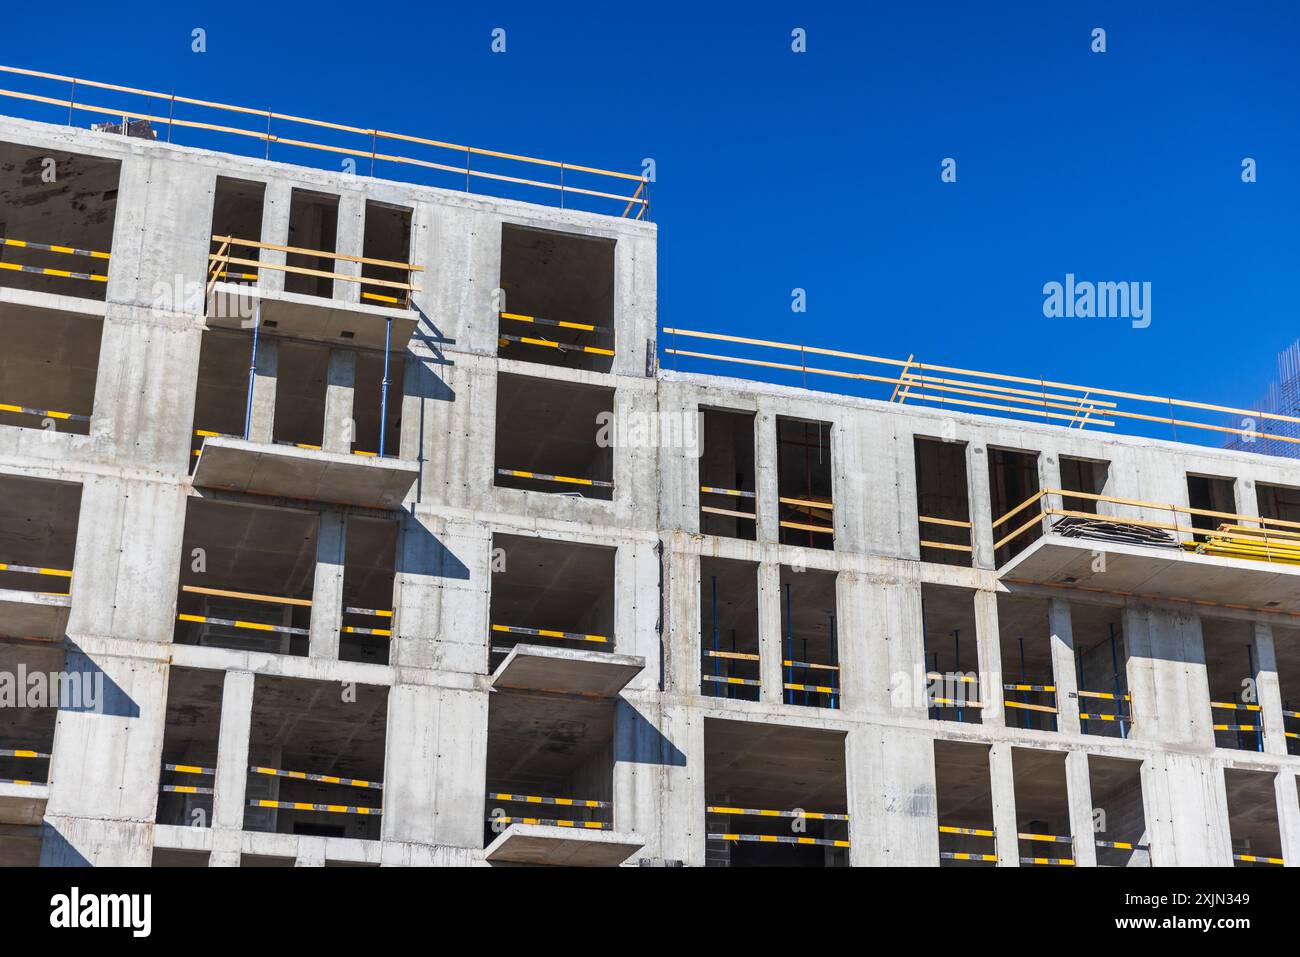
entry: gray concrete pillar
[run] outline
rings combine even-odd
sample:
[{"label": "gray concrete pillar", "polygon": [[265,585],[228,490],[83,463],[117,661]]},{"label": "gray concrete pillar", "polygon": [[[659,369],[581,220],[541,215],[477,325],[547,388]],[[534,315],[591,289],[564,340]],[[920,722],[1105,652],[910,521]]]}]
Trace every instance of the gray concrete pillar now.
[{"label": "gray concrete pillar", "polygon": [[971,534],[974,567],[988,569],[994,568],[994,543],[999,536],[992,528],[992,503],[987,449],[983,445],[972,444],[970,448],[969,465],[970,486],[969,491],[970,513],[972,525]]},{"label": "gray concrete pillar", "polygon": [[918,730],[864,726],[850,731],[846,737],[846,763],[849,809],[850,860],[854,866],[938,866],[940,860],[933,747],[931,736]]},{"label": "gray concrete pillar", "polygon": [[[292,185],[286,181],[273,178],[266,186],[263,212],[261,241],[268,244],[284,246],[289,244],[289,223],[292,199]],[[278,269],[264,268],[259,270],[258,289],[270,293],[282,292],[285,287],[285,273]],[[249,255],[245,258],[259,258],[262,263],[283,266],[286,261],[286,253],[277,250],[262,249],[259,256]],[[246,254],[254,251],[245,249]]]},{"label": "gray concrete pillar", "polygon": [[1058,731],[1068,734],[1080,734],[1079,714],[1081,707],[1077,694],[1077,682],[1070,605],[1066,600],[1055,598],[1050,600],[1048,612],[1056,706],[1058,710]]},{"label": "gray concrete pillar", "polygon": [[976,625],[977,661],[980,700],[983,706],[981,713],[983,723],[995,727],[1005,727],[1006,713],[1003,706],[1002,669],[1000,653],[1000,631],[996,592],[980,590],[974,593],[974,610]]},{"label": "gray concrete pillar", "polygon": [[[355,439],[355,412],[356,353],[352,350],[330,349],[328,364],[322,449],[326,452],[347,454],[351,452]],[[364,451],[377,451],[376,447]]]},{"label": "gray concrete pillar", "polygon": [[755,416],[756,468],[756,537],[759,542],[774,542],[780,539],[779,519],[778,464],[775,418],[770,414],[761,411]]},{"label": "gray concrete pillar", "polygon": [[1073,839],[1073,857],[1077,866],[1096,867],[1097,861],[1093,817],[1093,806],[1087,753],[1083,751],[1071,751],[1066,754],[1066,776],[1070,826]]},{"label": "gray concrete pillar", "polygon": [[254,372],[251,407],[248,417],[250,442],[271,443],[273,439],[278,371],[278,360],[279,344],[277,340],[259,334]]},{"label": "gray concrete pillar", "polygon": [[213,829],[238,831],[242,830],[245,814],[249,756],[249,745],[255,682],[255,676],[249,672],[227,671],[224,678],[213,803]]},{"label": "gray concrete pillar", "polygon": [[346,555],[346,517],[342,511],[326,510],[320,513],[317,531],[317,557],[313,589],[309,636],[309,657],[337,661],[342,623],[342,597]]},{"label": "gray concrete pillar", "polygon": [[998,866],[1019,867],[1018,821],[1015,804],[1015,791],[1011,747],[1008,743],[992,744],[989,751],[991,798]]},{"label": "gray concrete pillar", "polygon": [[780,704],[784,699],[784,669],[782,665],[783,658],[785,621],[784,594],[780,579],[781,565],[766,562],[759,565],[758,616],[760,654],[760,700],[769,704]]},{"label": "gray concrete pillar", "polygon": [[[337,233],[335,251],[342,255],[360,258],[363,254],[365,222],[365,196],[361,193],[344,193],[339,196]],[[360,296],[361,287],[358,283],[335,279],[333,299],[351,303],[363,302]],[[341,259],[330,261],[329,269],[341,275],[361,277],[362,271],[361,264]],[[383,295],[391,293],[375,289]],[[371,301],[369,305],[383,305]]]},{"label": "gray concrete pillar", "polygon": [[1257,621],[1253,625],[1253,641],[1255,668],[1254,678],[1258,704],[1261,709],[1261,718],[1264,729],[1264,748],[1267,753],[1278,755],[1288,754],[1287,744],[1274,638],[1271,626]]},{"label": "gray concrete pillar", "polygon": [[1297,782],[1295,774],[1284,769],[1274,776],[1282,854],[1287,867],[1300,867],[1300,797],[1297,792]]}]

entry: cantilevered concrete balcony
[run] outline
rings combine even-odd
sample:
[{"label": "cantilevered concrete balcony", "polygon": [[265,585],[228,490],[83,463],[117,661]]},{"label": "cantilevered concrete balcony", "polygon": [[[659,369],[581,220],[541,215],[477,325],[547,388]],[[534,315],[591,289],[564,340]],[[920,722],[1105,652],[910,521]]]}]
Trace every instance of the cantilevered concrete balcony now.
[{"label": "cantilevered concrete balcony", "polygon": [[643,657],[575,649],[546,647],[517,643],[491,676],[493,689],[528,690],[580,695],[587,697],[614,698],[646,665]]},{"label": "cantilevered concrete balcony", "polygon": [[261,443],[225,436],[209,436],[204,438],[194,473],[194,484],[199,487],[252,494],[391,510],[398,509],[417,478],[419,469],[417,462],[349,453],[336,453],[281,444]]},{"label": "cantilevered concrete balcony", "polygon": [[[998,545],[1035,537],[998,568],[999,577],[1007,582],[1063,586],[1143,597],[1300,613],[1300,523],[1048,488],[1031,498]],[[1106,507],[1107,515],[1083,511],[1081,507]]]},{"label": "cantilevered concrete balcony", "polygon": [[[418,324],[418,314],[411,306],[410,296],[420,290],[410,282],[388,277],[399,276],[409,279],[421,268],[408,263],[341,255],[328,251],[276,245],[217,235],[212,239],[217,251],[210,255],[207,291],[207,324],[217,328],[249,329],[255,320],[263,329],[281,336],[374,349],[404,350]],[[267,252],[334,263],[331,269],[315,269],[267,261]],[[311,292],[283,288],[283,284],[269,282],[263,270],[280,273],[317,285]],[[261,253],[262,260],[247,257]]]},{"label": "cantilevered concrete balcony", "polygon": [[540,824],[513,823],[485,849],[485,859],[492,863],[581,867],[607,867],[620,865],[644,846],[644,841],[636,836],[609,831]]}]

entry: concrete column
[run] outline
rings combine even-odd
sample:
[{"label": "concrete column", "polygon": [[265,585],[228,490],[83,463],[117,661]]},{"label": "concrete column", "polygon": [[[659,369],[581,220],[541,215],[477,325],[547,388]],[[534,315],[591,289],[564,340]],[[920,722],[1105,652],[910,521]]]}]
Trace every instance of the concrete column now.
[{"label": "concrete column", "polygon": [[337,661],[342,623],[342,600],[346,547],[346,518],[343,512],[335,510],[321,511],[318,523],[316,563],[309,633],[309,657]]},{"label": "concrete column", "polygon": [[484,824],[488,706],[488,692],[398,683],[389,692],[382,831],[383,841],[431,845],[436,844],[476,849],[482,846]]},{"label": "concrete column", "polygon": [[1143,607],[1127,607],[1124,612],[1124,630],[1130,653],[1128,669],[1133,719],[1132,740],[1164,748],[1207,751],[1215,746],[1200,620],[1196,616]]},{"label": "concrete column", "polygon": [[[365,196],[361,193],[344,193],[339,197],[336,242],[335,251],[342,255],[359,257],[363,255],[364,242]],[[360,297],[361,288],[358,283],[341,280],[335,280],[333,299],[351,303],[363,302]],[[332,260],[330,269],[338,274],[359,277],[362,273],[361,264],[344,260]]]},{"label": "concrete column", "polygon": [[213,803],[213,829],[242,830],[244,820],[249,760],[249,745],[255,681],[255,675],[249,672],[227,671],[224,678]]},{"label": "concrete column", "polygon": [[781,565],[766,562],[759,565],[758,616],[760,654],[760,700],[769,704],[780,704],[784,699],[784,670],[782,666],[784,643],[784,596],[780,579]]},{"label": "concrete column", "polygon": [[251,442],[272,443],[278,374],[278,341],[259,334],[255,366],[248,437]]},{"label": "concrete column", "polygon": [[[292,185],[286,181],[277,178],[270,181],[266,186],[263,212],[261,241],[272,245],[289,245],[289,225],[292,197]],[[284,291],[286,274],[279,269],[259,269],[258,289],[272,293]],[[261,262],[273,265],[285,265],[286,253],[277,250],[261,249],[259,258]]]},{"label": "concrete column", "polygon": [[756,468],[756,537],[759,542],[779,542],[779,516],[776,427],[775,418],[770,414],[761,411],[755,416]]},{"label": "concrete column", "polygon": [[982,713],[982,723],[995,727],[1005,727],[1006,713],[1003,706],[1002,669],[1000,653],[1000,635],[996,593],[992,591],[981,590],[974,592],[974,609],[976,625],[977,661],[979,679],[980,699],[983,705]]},{"label": "concrete column", "polygon": [[905,718],[925,720],[927,714],[926,669],[923,653],[920,586],[918,582],[871,578],[860,579],[852,572],[841,572],[838,583],[839,605],[842,615],[839,629],[841,674],[844,691],[844,708],[855,716],[875,715],[894,720]]},{"label": "concrete column", "polygon": [[1264,748],[1267,753],[1281,755],[1288,753],[1280,686],[1278,677],[1275,645],[1271,625],[1255,621],[1253,639],[1255,670],[1254,678],[1264,731]]},{"label": "concrete column", "polygon": [[1066,754],[1066,775],[1070,825],[1073,838],[1073,857],[1077,866],[1095,867],[1097,863],[1093,818],[1093,806],[1087,753],[1082,751],[1071,751]]},{"label": "concrete column", "polygon": [[701,674],[704,661],[701,655],[702,643],[711,643],[711,635],[701,633],[701,603],[710,601],[707,582],[702,582],[701,563],[698,556],[676,550],[682,539],[674,537],[669,539],[665,554],[667,590],[664,612],[666,632],[672,639],[665,642],[664,687],[669,692],[696,693],[703,689]]},{"label": "concrete column", "polygon": [[[325,452],[350,454],[355,438],[354,404],[355,400],[356,354],[354,350],[331,349],[329,354],[322,448]],[[364,451],[377,451],[376,447]]]},{"label": "concrete column", "polygon": [[974,567],[988,569],[994,568],[994,553],[993,544],[998,539],[990,525],[994,517],[991,513],[991,493],[987,449],[981,445],[971,444],[969,459],[969,498],[972,527],[971,534]]},{"label": "concrete column", "polygon": [[696,708],[665,706],[662,711],[662,736],[664,741],[657,774],[660,789],[659,820],[648,824],[639,815],[636,826],[645,828],[640,835],[647,838],[656,831],[659,843],[657,855],[646,854],[637,856],[660,856],[669,861],[681,861],[687,866],[705,866],[706,838],[705,739],[704,720]]},{"label": "concrete column", "polygon": [[[1044,489],[1060,489],[1062,485],[1059,457],[1055,452],[1044,452],[1038,456],[1040,487]],[[1045,495],[1041,503],[1043,510],[1063,507],[1063,500],[1061,495]],[[1022,521],[1027,521],[1031,510],[1027,510],[1023,515]],[[1051,519],[1044,521],[1044,528],[1050,527]],[[1014,527],[1014,522],[1007,525]]]},{"label": "concrete column", "polygon": [[[1081,708],[1077,693],[1077,682],[1070,605],[1065,599],[1054,598],[1049,601],[1049,625],[1051,636],[1051,651],[1056,703],[1058,710],[1057,728],[1061,733],[1080,734],[1079,712]],[[1086,764],[1084,769],[1086,781]]]},{"label": "concrete column", "polygon": [[998,866],[1019,867],[1018,821],[1015,804],[1015,792],[1011,750],[1011,745],[1007,743],[998,743],[991,746],[989,752],[991,795]]},{"label": "concrete column", "polygon": [[321,837],[307,836],[299,836],[297,854],[294,864],[295,867],[325,867],[326,839]]},{"label": "concrete column", "polygon": [[86,654],[76,646],[72,635],[63,670],[80,676],[83,687],[97,688],[96,702],[82,701],[79,707],[60,708],[57,716],[49,778],[49,797],[45,812],[45,834],[40,857],[41,866],[148,866],[151,861],[151,833],[156,813],[164,732],[167,667],[165,660]]},{"label": "concrete column", "polygon": [[1288,867],[1300,867],[1300,797],[1297,793],[1297,782],[1295,774],[1284,769],[1274,777],[1282,851],[1282,855]]},{"label": "concrete column", "polygon": [[854,866],[939,866],[939,842],[932,738],[923,732],[909,729],[863,726],[850,731],[846,737],[846,762],[849,809],[850,860]]},{"label": "concrete column", "polygon": [[[394,601],[393,637],[390,643],[390,662],[393,666],[434,668],[465,673],[485,673],[488,665],[489,617],[492,539],[490,530],[479,521],[454,522],[402,511]],[[506,553],[501,559],[508,563],[511,557]]]},{"label": "concrete column", "polygon": [[1142,784],[1148,812],[1147,821],[1153,866],[1232,866],[1231,845],[1222,768],[1205,758],[1189,754],[1160,753],[1148,757],[1142,767]]}]

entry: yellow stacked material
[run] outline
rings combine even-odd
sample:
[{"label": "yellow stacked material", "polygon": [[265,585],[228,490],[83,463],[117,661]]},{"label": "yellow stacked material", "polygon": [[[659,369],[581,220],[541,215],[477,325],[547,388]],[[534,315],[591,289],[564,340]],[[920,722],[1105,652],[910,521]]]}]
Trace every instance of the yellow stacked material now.
[{"label": "yellow stacked material", "polygon": [[1221,530],[1210,534],[1205,542],[1183,542],[1184,549],[1200,554],[1300,565],[1300,539],[1283,534],[1277,535],[1270,531],[1266,538],[1263,530],[1245,528],[1241,526],[1229,526],[1233,531]]}]

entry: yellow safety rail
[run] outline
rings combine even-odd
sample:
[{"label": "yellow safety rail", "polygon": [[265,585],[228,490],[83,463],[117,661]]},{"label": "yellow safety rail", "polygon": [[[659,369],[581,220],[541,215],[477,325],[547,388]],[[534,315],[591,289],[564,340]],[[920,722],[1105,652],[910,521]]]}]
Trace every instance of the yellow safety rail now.
[{"label": "yellow safety rail", "polygon": [[[124,121],[141,120],[166,126],[168,142],[177,129],[201,130],[237,136],[264,143],[266,158],[270,158],[271,143],[370,161],[370,175],[374,175],[377,163],[390,163],[463,175],[467,192],[474,180],[530,187],[557,195],[562,207],[569,196],[586,196],[626,204],[621,216],[627,217],[636,208],[636,220],[649,211],[649,191],[646,176],[473,147],[443,141],[325,121],[50,73],[0,65],[0,72],[24,78],[69,84],[68,99],[0,88],[1,97],[67,109],[70,124],[75,110]],[[148,99],[147,113],[103,105],[76,102],[79,87]],[[273,130],[273,123],[328,131],[357,139],[358,146],[336,146],[287,137]],[[199,115],[225,114],[258,124],[258,130],[176,117],[176,106],[194,108]],[[378,150],[381,142],[390,150],[415,145],[464,158],[462,166]],[[531,177],[473,168],[474,157],[516,166]],[[593,189],[565,182],[566,173],[590,177],[608,189]],[[637,182],[636,191],[630,194],[607,191],[627,182]],[[556,176],[554,182],[534,178],[542,170]],[[153,100],[166,108],[166,112],[154,113]]]},{"label": "yellow safety rail", "polygon": [[[969,554],[973,552],[973,546],[969,543],[972,523],[968,521],[941,518],[919,515],[918,522],[923,525],[962,529],[966,530],[967,544],[941,542],[922,538],[919,543],[923,547],[945,550],[958,551]],[[926,530],[922,529],[923,535]]]},{"label": "yellow safety rail", "polygon": [[[177,621],[183,623],[216,625],[233,629],[305,637],[310,635],[309,629],[274,623],[242,619],[229,619],[181,612],[177,614]],[[309,608],[313,605],[310,599],[286,597],[190,585],[182,585],[181,593],[281,606]]]},{"label": "yellow safety rail", "polygon": [[[668,327],[663,334],[674,337],[674,347],[664,349],[666,354],[723,363],[873,383],[892,388],[891,402],[910,400],[938,406],[1036,418],[1073,427],[1115,427],[1122,421],[1148,423],[1299,444],[1300,438],[1175,416],[1174,410],[1241,417],[1244,421],[1282,422],[1300,425],[1300,417],[1155,395],[1072,384],[1047,379],[988,372],[916,361],[914,356],[905,360],[783,342]],[[798,354],[800,362],[780,362],[741,356],[677,349],[677,337]],[[872,372],[807,365],[809,355],[858,363],[880,370]]]},{"label": "yellow safety rail", "polygon": [[[213,241],[221,244],[218,251],[209,255],[209,280],[207,290],[210,295],[218,277],[229,274],[229,266],[236,265],[327,279],[402,291],[402,297],[389,297],[362,291],[361,297],[409,308],[411,295],[421,289],[408,282],[401,282],[248,259],[232,255],[232,250],[237,247],[271,250],[290,254],[379,267],[405,272],[409,274],[423,271],[423,267],[393,261],[353,256],[327,251],[267,243],[228,236],[212,236]],[[257,279],[257,273],[234,274],[239,278]]]},{"label": "yellow safety rail", "polygon": [[[31,241],[8,238],[0,238],[0,247],[24,249],[74,256],[86,257],[98,260],[108,261],[112,258],[108,252],[80,249],[62,245],[47,244]],[[0,270],[19,272],[30,274],[76,279],[94,282],[106,283],[108,278],[106,274],[80,272],[33,266],[17,263],[0,261]]]},{"label": "yellow safety rail", "polygon": [[[939,855],[941,860],[950,860],[987,863],[997,863],[999,857],[994,853],[945,851],[941,849]],[[974,828],[940,825],[937,830],[942,835],[966,836],[993,839],[996,832],[992,829]]]},{"label": "yellow safety rail", "polygon": [[[1183,549],[1190,552],[1290,564],[1300,563],[1300,522],[1231,513],[1167,503],[1159,503],[1077,491],[1050,488],[1039,491],[991,523],[995,530],[1034,504],[1043,503],[1028,520],[1006,533],[994,544],[997,549],[1023,534],[1038,523],[1054,517],[1099,521],[1141,529],[1169,532]],[[1093,501],[1170,516],[1167,521],[1113,514],[1102,515],[1049,505],[1053,497]],[[1218,530],[1191,525],[1192,516],[1221,520]]]},{"label": "yellow safety rail", "polygon": [[[39,760],[49,760],[51,756],[49,753],[26,749],[0,749],[0,758]],[[24,786],[41,786],[48,782],[29,779],[16,779],[0,778],[0,784],[6,784]]]}]

